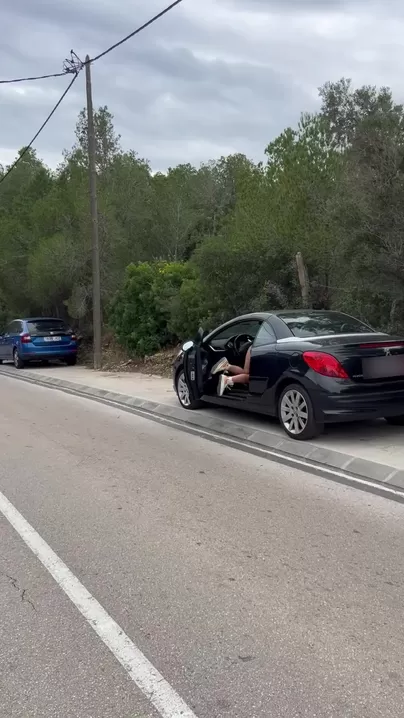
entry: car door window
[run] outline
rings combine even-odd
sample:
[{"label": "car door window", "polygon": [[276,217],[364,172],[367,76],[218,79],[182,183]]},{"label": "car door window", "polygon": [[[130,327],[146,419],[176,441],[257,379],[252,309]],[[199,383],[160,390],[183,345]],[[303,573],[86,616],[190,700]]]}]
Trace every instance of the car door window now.
[{"label": "car door window", "polygon": [[265,346],[267,345],[276,343],[276,337],[273,329],[269,323],[265,321],[261,326],[255,338],[254,345],[252,346],[257,347]]},{"label": "car door window", "polygon": [[243,334],[255,337],[259,329],[261,322],[258,320],[251,320],[249,321],[238,322],[228,326],[213,336],[209,343],[211,347],[217,350],[224,349],[227,342],[230,338]]},{"label": "car door window", "polygon": [[13,336],[18,334],[22,332],[21,322],[16,320],[12,322],[8,325],[7,332],[8,335]]}]

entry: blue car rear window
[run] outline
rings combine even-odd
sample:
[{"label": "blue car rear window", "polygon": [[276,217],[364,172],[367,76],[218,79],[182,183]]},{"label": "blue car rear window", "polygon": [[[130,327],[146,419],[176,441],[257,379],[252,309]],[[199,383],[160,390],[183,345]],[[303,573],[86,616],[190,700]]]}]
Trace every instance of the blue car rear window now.
[{"label": "blue car rear window", "polygon": [[38,320],[32,321],[27,323],[29,335],[41,334],[45,334],[53,332],[57,332],[66,333],[71,331],[68,326],[63,321],[59,320]]}]

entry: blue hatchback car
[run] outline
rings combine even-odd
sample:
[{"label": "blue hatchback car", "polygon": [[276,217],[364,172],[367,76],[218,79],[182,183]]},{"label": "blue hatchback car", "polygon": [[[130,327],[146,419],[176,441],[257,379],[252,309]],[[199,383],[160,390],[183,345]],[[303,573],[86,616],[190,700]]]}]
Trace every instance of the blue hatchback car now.
[{"label": "blue hatchback car", "polygon": [[62,320],[56,318],[38,317],[37,318],[19,319],[10,322],[0,337],[0,363],[9,361],[14,363],[16,368],[21,369],[29,362],[34,361],[61,360],[71,367],[77,363],[78,340],[72,329]]}]

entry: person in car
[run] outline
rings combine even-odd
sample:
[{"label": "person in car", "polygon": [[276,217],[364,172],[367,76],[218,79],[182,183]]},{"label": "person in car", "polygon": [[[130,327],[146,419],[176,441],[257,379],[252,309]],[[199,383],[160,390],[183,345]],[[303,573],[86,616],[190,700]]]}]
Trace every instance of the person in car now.
[{"label": "person in car", "polygon": [[223,358],[213,366],[211,373],[213,375],[223,372],[219,379],[218,390],[218,395],[223,396],[224,392],[232,388],[236,384],[248,384],[250,376],[250,368],[251,346],[247,351],[243,369],[236,365],[231,365],[226,358]]}]

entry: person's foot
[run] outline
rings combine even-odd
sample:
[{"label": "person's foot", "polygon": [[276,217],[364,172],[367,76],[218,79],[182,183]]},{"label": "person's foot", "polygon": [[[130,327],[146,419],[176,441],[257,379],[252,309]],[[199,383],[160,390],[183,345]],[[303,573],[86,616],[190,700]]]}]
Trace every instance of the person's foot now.
[{"label": "person's foot", "polygon": [[225,357],[221,359],[212,367],[211,374],[213,375],[226,370],[230,365],[227,359]]},{"label": "person's foot", "polygon": [[232,377],[223,375],[221,375],[218,386],[218,392],[217,392],[219,396],[223,396],[224,392],[228,389],[230,389],[233,385],[233,381]]}]

